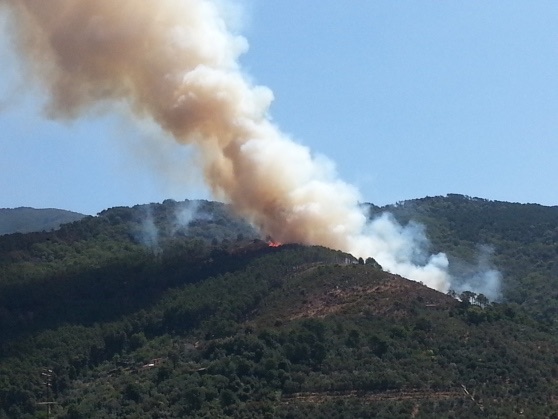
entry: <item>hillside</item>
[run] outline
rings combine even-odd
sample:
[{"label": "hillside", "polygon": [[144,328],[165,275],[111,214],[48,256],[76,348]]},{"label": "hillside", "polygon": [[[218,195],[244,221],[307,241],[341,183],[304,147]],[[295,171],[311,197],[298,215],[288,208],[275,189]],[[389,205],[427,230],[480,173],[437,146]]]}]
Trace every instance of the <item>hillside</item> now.
[{"label": "hillside", "polygon": [[[244,251],[213,253],[200,271],[182,270],[151,261],[140,271],[137,266],[114,277],[102,276],[102,293],[88,297],[86,286],[78,306],[60,307],[66,315],[47,319],[26,311],[25,323],[2,346],[0,372],[3,380],[2,405],[11,406],[5,414],[24,418],[23,412],[40,415],[40,401],[56,400],[53,411],[61,417],[115,416],[120,417],[322,417],[376,415],[383,417],[432,417],[440,414],[459,417],[512,417],[522,411],[530,418],[554,411],[553,399],[558,371],[554,366],[558,340],[543,331],[522,312],[506,306],[463,303],[411,281],[385,273],[372,266],[347,263],[347,256],[324,249],[287,246],[275,249],[264,245],[248,245]],[[130,279],[133,274],[142,287],[129,289],[131,295],[158,294],[138,307],[124,309],[111,301],[122,285],[120,278]],[[70,313],[81,310],[90,298],[97,303],[86,307],[92,320]],[[41,385],[41,374],[50,369],[51,388]],[[64,305],[62,291],[53,306]]]},{"label": "hillside", "polygon": [[[548,417],[558,413],[556,402],[558,338],[552,322],[544,321],[527,306],[515,302],[491,303],[473,293],[464,293],[461,301],[382,270],[372,260],[360,265],[352,256],[323,248],[294,245],[270,247],[246,224],[231,215],[223,204],[201,201],[169,202],[111,209],[49,232],[0,236],[0,417],[21,418],[47,417],[47,405],[55,418],[108,417],[150,418],[155,417],[267,417],[290,418],[315,417],[461,417]],[[432,248],[449,241],[450,211],[423,212],[455,197],[420,200],[413,210],[430,223],[438,217]],[[455,258],[474,254],[476,238],[455,237],[448,251]],[[484,204],[461,196],[450,204],[456,207]],[[508,228],[499,231],[489,222],[485,228],[504,243]],[[412,206],[407,202],[394,209],[401,221]],[[494,251],[495,262],[505,261],[506,247]],[[509,275],[514,266],[497,265]]]},{"label": "hillside", "polygon": [[376,214],[383,211],[390,211],[402,224],[414,220],[425,225],[431,244],[431,251],[436,252],[442,251],[448,253],[453,272],[457,275],[481,262],[498,269],[502,274],[502,289],[503,301],[520,305],[533,314],[540,320],[554,326],[558,320],[558,219],[558,206],[550,207],[534,204],[524,204],[493,201],[453,194],[444,197],[430,197],[407,201],[381,208],[373,207],[371,213]]},{"label": "hillside", "polygon": [[10,209],[4,209],[0,208],[0,235],[15,233],[25,233],[39,231],[48,231],[58,229],[61,224],[68,223],[82,219],[85,215],[69,211],[57,209],[39,209],[24,207]]}]

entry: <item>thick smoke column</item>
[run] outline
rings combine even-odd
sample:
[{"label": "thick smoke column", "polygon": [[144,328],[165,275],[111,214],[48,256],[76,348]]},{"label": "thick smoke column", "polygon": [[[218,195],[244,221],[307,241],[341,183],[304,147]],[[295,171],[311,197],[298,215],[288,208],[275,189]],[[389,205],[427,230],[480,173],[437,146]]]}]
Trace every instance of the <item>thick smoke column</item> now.
[{"label": "thick smoke column", "polygon": [[400,226],[388,217],[383,217],[369,224],[358,204],[359,195],[355,188],[338,179],[333,164],[325,158],[313,156],[307,148],[293,142],[270,121],[267,114],[273,95],[268,88],[252,85],[240,70],[237,59],[248,48],[245,39],[230,33],[215,2],[204,0],[0,0],[13,18],[14,38],[31,71],[46,87],[49,93],[48,116],[55,118],[76,118],[89,109],[112,103],[126,103],[138,117],[152,119],[179,142],[197,145],[203,157],[202,166],[206,180],[215,197],[229,202],[235,210],[277,241],[321,245],[350,252],[357,256],[372,256],[387,269],[420,281],[443,292],[448,289],[447,258],[442,254],[424,258],[420,266],[414,264],[418,255],[415,247],[421,240],[409,229]]}]

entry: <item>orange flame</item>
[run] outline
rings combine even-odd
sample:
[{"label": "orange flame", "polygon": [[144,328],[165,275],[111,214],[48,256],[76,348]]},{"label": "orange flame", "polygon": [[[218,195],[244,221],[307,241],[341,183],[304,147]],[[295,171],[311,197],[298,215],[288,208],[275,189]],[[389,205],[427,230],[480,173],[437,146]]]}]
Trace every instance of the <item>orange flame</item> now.
[{"label": "orange flame", "polygon": [[278,242],[273,241],[269,241],[268,244],[269,247],[280,247],[282,244]]}]

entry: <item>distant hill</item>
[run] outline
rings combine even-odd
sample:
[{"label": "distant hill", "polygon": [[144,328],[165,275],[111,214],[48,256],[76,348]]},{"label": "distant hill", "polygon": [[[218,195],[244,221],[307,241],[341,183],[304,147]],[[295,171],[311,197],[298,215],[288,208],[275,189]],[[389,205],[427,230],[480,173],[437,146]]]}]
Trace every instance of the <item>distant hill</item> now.
[{"label": "distant hill", "polygon": [[27,207],[20,207],[12,209],[0,209],[0,235],[15,233],[26,233],[40,231],[48,231],[57,229],[63,224],[79,220],[85,217],[84,214],[58,209],[38,209]]}]

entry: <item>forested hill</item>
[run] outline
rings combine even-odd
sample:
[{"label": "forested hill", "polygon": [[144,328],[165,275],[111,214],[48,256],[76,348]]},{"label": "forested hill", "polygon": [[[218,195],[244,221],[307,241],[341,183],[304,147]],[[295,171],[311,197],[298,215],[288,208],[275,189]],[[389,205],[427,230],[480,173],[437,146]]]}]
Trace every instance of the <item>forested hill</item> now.
[{"label": "forested hill", "polygon": [[394,214],[403,222],[414,220],[425,224],[428,228],[429,236],[438,248],[442,248],[446,251],[450,251],[466,243],[478,244],[483,243],[513,242],[524,245],[530,245],[536,243],[555,243],[558,238],[558,206],[549,207],[536,204],[525,204],[496,201],[454,194],[450,194],[444,197],[429,197],[401,202],[395,205],[389,205],[381,208],[373,207],[375,212],[388,211]]},{"label": "forested hill", "polygon": [[373,214],[389,210],[402,224],[413,220],[424,224],[434,252],[442,251],[448,254],[453,265],[459,267],[462,260],[475,265],[480,257],[488,259],[488,263],[500,270],[503,276],[502,283],[503,298],[506,302],[519,304],[541,319],[553,325],[558,319],[558,206],[551,207],[534,204],[524,204],[493,201],[454,194],[443,197],[430,197],[407,201],[381,208],[372,207]]},{"label": "forested hill", "polygon": [[[139,418],[220,417],[256,418],[359,417],[550,417],[558,412],[555,395],[558,390],[558,346],[551,288],[553,268],[540,263],[535,248],[555,250],[556,243],[539,239],[554,225],[554,219],[541,217],[530,224],[519,222],[518,230],[534,229],[529,239],[500,227],[500,217],[477,225],[463,222],[471,211],[484,220],[493,216],[487,214],[509,205],[508,222],[528,207],[453,196],[410,201],[388,208],[403,222],[413,217],[426,224],[435,249],[447,251],[452,258],[474,258],[478,243],[494,246],[493,262],[504,272],[510,297],[497,304],[468,292],[459,301],[401,277],[384,272],[372,259],[361,265],[350,255],[319,247],[292,245],[270,248],[248,224],[230,214],[225,205],[206,201],[171,201],[128,208],[113,208],[50,232],[0,235],[0,418],[37,418],[49,416],[63,418],[113,417]],[[541,297],[539,310],[530,306],[526,300]],[[469,227],[478,232],[461,238],[459,232]],[[525,302],[513,298],[527,294]]]},{"label": "forested hill", "polygon": [[69,211],[57,209],[38,209],[25,207],[10,209],[4,209],[0,208],[0,235],[14,233],[25,233],[37,231],[49,231],[59,228],[61,224],[68,223],[82,219],[85,215]]},{"label": "forested hill", "polygon": [[291,418],[316,417],[511,417],[522,413],[532,418],[552,414],[558,374],[555,364],[558,341],[521,310],[505,305],[489,305],[476,299],[458,301],[409,280],[383,272],[373,265],[354,264],[350,256],[325,249],[289,245],[274,249],[259,241],[225,249],[205,245],[194,255],[186,249],[164,258],[147,254],[108,267],[47,276],[33,286],[24,283],[3,287],[1,306],[4,314],[18,315],[3,323],[0,357],[0,415],[11,417],[46,417],[46,402],[51,402],[53,416],[67,418],[106,417],[146,418],[151,417],[268,417]]}]

